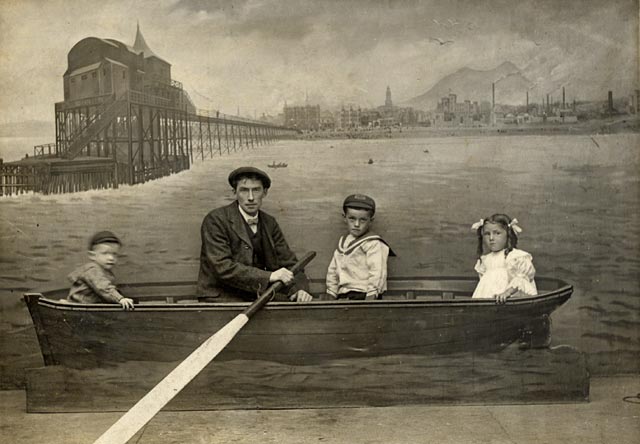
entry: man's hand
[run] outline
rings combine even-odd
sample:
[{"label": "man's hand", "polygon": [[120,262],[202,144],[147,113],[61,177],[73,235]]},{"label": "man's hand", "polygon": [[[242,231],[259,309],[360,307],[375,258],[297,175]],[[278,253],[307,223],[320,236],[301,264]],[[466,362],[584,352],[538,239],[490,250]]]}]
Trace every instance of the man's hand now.
[{"label": "man's hand", "polygon": [[283,282],[283,284],[287,285],[294,281],[294,274],[289,270],[285,268],[281,268],[271,273],[269,280],[270,284],[274,282],[279,281]]},{"label": "man's hand", "polygon": [[134,310],[134,302],[133,300],[129,298],[123,297],[119,302],[119,303],[125,311],[126,310]]},{"label": "man's hand", "polygon": [[293,302],[308,302],[312,300],[314,298],[310,294],[303,290],[298,290],[297,292],[292,295],[291,295],[289,299]]}]

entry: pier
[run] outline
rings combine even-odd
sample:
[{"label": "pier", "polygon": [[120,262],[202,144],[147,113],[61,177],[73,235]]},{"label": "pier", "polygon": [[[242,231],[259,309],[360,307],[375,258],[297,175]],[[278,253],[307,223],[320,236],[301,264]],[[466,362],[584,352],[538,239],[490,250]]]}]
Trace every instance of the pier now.
[{"label": "pier", "polygon": [[67,70],[63,76],[65,101],[55,103],[55,143],[34,146],[33,155],[14,162],[0,163],[0,197],[28,192],[49,193],[63,193],[105,188],[116,188],[122,184],[138,184],[188,169],[193,162],[241,150],[258,148],[278,139],[294,135],[296,130],[259,121],[196,108],[181,82],[171,78],[171,65],[150,50],[138,28],[133,48],[115,40],[89,37],[78,42],[69,52]]}]

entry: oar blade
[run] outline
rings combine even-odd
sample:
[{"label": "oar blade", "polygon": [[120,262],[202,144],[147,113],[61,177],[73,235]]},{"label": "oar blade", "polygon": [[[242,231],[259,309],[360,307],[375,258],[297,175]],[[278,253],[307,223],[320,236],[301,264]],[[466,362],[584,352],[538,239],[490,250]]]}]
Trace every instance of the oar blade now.
[{"label": "oar blade", "polygon": [[240,314],[213,335],[206,340],[126,413],[101,436],[93,444],[124,444],[148,422],[212,361],[229,343],[248,321],[248,316]]}]

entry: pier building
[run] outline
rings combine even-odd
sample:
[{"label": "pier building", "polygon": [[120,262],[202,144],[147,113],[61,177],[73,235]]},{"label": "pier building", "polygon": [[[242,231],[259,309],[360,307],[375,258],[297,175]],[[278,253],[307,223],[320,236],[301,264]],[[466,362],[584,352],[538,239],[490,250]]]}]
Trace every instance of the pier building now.
[{"label": "pier building", "polygon": [[290,136],[298,130],[267,122],[226,115],[218,111],[198,110],[180,81],[172,78],[171,64],[150,49],[138,25],[133,46],[111,39],[87,37],[75,44],[68,53],[66,70],[63,75],[64,101],[55,104],[55,143],[34,147],[34,154],[16,162],[0,163],[0,196],[30,191],[49,193],[80,191],[89,189],[115,187],[119,185],[140,183],[190,168],[192,161],[247,148],[254,148],[275,139]]}]

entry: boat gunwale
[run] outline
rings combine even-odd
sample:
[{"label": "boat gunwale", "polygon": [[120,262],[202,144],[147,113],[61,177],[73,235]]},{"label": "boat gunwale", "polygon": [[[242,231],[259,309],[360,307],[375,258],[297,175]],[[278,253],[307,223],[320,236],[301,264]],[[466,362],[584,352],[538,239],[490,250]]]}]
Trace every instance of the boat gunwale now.
[{"label": "boat gunwale", "polygon": [[[540,278],[562,286],[553,290],[533,296],[515,298],[507,300],[505,304],[497,305],[494,299],[471,299],[471,297],[446,299],[423,299],[419,297],[415,299],[373,300],[315,300],[307,302],[298,303],[271,301],[263,308],[268,311],[275,310],[299,310],[304,309],[391,308],[428,307],[460,307],[479,306],[506,307],[522,305],[534,305],[568,295],[567,300],[571,295],[574,287],[559,278]],[[243,311],[252,302],[236,301],[214,302],[171,302],[159,301],[136,304],[134,312],[141,311]],[[38,297],[38,305],[62,311],[113,312],[119,312],[128,313],[116,304],[87,304],[71,302],[64,299],[56,300],[48,298],[45,294],[38,292],[26,292],[25,296]],[[193,285],[193,281],[175,282],[121,284],[130,288],[141,287]],[[470,281],[477,280],[476,278],[462,277],[404,277],[396,280],[447,280]]]}]

